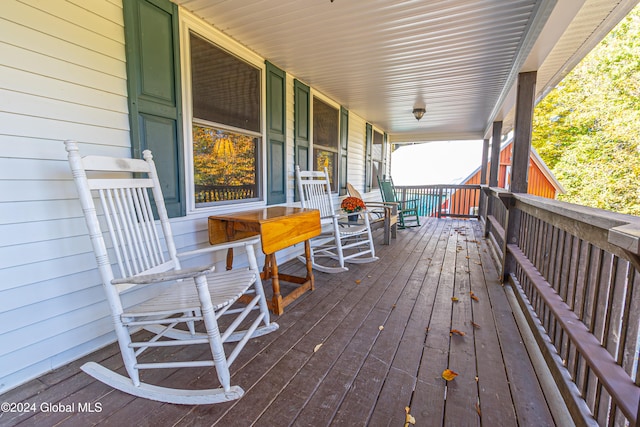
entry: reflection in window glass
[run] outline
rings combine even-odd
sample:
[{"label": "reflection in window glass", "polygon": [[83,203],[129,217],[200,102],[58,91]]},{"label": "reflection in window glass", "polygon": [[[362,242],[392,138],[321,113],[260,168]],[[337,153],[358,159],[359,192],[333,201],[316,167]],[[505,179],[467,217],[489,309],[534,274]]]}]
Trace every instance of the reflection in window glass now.
[{"label": "reflection in window glass", "polygon": [[319,171],[323,171],[325,167],[328,169],[329,178],[331,183],[334,183],[334,172],[336,161],[337,154],[333,152],[319,149],[314,149],[314,156],[316,160],[315,170]]},{"label": "reflection in window glass", "polygon": [[259,144],[259,138],[252,136],[204,126],[193,125],[193,150],[195,195],[196,207],[213,202],[248,199],[258,198],[257,181],[257,148]]}]

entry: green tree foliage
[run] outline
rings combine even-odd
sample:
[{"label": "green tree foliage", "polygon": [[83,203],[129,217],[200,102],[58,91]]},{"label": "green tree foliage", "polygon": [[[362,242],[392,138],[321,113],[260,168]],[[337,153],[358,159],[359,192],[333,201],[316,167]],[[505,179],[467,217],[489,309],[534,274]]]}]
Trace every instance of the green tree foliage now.
[{"label": "green tree foliage", "polygon": [[640,215],[640,7],[636,7],[570,74],[536,106],[534,115],[533,138],[532,144],[568,192],[558,198],[566,201],[629,214]]}]

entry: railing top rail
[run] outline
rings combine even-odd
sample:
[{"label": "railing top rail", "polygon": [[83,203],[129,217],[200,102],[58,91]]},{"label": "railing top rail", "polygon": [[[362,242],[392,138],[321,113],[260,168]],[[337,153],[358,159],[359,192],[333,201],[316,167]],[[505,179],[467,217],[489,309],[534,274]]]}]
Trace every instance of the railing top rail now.
[{"label": "railing top rail", "polygon": [[527,194],[511,193],[504,189],[492,188],[484,189],[494,197],[501,199],[505,203],[515,203],[515,207],[527,213],[550,223],[587,240],[606,250],[629,259],[637,265],[640,263],[640,217],[574,204]]},{"label": "railing top rail", "polygon": [[434,184],[430,185],[395,185],[395,189],[418,189],[441,188],[446,188],[461,189],[465,188],[470,189],[480,189],[482,185],[478,184]]}]

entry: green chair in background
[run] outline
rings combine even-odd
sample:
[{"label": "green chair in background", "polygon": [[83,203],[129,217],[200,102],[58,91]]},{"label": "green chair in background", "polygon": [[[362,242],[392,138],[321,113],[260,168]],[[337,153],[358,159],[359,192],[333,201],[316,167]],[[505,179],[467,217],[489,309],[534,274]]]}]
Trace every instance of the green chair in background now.
[{"label": "green chair in background", "polygon": [[380,190],[383,202],[390,203],[398,203],[399,227],[402,228],[420,226],[418,210],[418,199],[412,199],[404,200],[397,194],[391,177],[387,178],[383,178],[377,177]]}]

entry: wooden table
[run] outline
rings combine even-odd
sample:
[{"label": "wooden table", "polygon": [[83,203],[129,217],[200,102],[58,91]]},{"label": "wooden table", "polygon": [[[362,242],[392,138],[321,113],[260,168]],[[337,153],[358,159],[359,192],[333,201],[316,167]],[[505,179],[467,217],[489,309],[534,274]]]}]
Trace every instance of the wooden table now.
[{"label": "wooden table", "polygon": [[[285,307],[306,291],[314,289],[314,280],[310,255],[310,246],[309,239],[320,234],[321,228],[319,210],[282,206],[275,206],[256,210],[209,216],[208,220],[209,240],[210,244],[215,244],[257,235],[261,236],[262,249],[265,254],[265,263],[261,278],[265,280],[272,279],[273,297],[268,307],[278,316],[283,313]],[[276,259],[274,252],[304,241],[306,264],[306,277],[301,277],[285,274],[279,274]],[[297,288],[284,297],[280,293],[280,280],[297,284]],[[227,254],[227,269],[231,269],[233,262],[233,252],[231,248]]]}]

